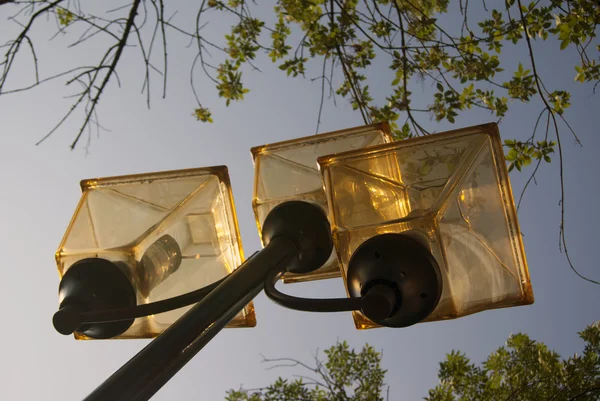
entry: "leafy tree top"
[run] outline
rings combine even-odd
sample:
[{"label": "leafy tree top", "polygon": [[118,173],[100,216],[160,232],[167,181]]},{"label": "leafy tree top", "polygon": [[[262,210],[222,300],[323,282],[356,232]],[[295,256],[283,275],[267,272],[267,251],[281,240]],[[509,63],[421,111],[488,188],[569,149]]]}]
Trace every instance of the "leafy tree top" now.
[{"label": "leafy tree top", "polygon": [[360,401],[382,401],[382,392],[384,385],[384,378],[386,371],[381,368],[381,354],[367,344],[358,352],[350,348],[344,340],[324,351],[326,359],[323,363],[315,356],[315,366],[310,366],[299,361],[287,358],[264,360],[273,364],[272,368],[284,366],[288,367],[295,366],[300,367],[309,372],[310,376],[303,376],[291,381],[280,377],[272,384],[265,388],[254,390],[230,390],[226,397],[226,401],[284,401],[288,400],[307,401],[353,400]]},{"label": "leafy tree top", "polygon": [[579,334],[586,344],[581,355],[576,354],[564,360],[555,352],[549,349],[545,344],[532,340],[525,334],[519,333],[511,336],[507,341],[505,346],[490,354],[481,366],[474,365],[464,354],[452,351],[440,365],[438,376],[440,383],[430,391],[426,401],[475,400],[579,400],[583,401],[600,400],[600,324],[596,323],[587,327]]},{"label": "leafy tree top", "polygon": [[[585,401],[600,400],[600,321],[585,328],[579,335],[584,341],[584,349],[582,354],[563,359],[544,344],[533,340],[525,334],[521,333],[510,336],[505,345],[492,352],[481,365],[473,364],[462,352],[452,351],[440,365],[438,372],[439,383],[429,391],[426,401],[526,401],[535,400],[572,401],[576,400]],[[266,359],[272,368],[298,367],[308,373],[293,380],[279,378],[267,387],[251,390],[242,389],[229,391],[224,399],[229,401],[382,401],[390,398],[384,380],[386,371],[381,368],[381,355],[367,344],[359,353],[349,347],[347,343],[341,342],[326,350],[324,362],[316,357],[312,366],[290,358]]]}]

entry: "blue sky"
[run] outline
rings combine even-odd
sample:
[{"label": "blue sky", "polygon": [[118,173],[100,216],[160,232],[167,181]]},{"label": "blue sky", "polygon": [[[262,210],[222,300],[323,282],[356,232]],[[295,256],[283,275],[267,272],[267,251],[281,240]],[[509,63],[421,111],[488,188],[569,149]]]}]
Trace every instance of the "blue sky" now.
[{"label": "blue sky", "polygon": [[[102,98],[100,122],[111,130],[93,136],[87,150],[82,146],[71,152],[68,147],[79,127],[74,119],[39,147],[34,145],[70,106],[61,80],[31,91],[0,98],[0,178],[4,187],[0,194],[0,247],[3,256],[0,300],[4,308],[0,346],[3,400],[80,400],[144,346],[148,340],[77,342],[54,331],[50,320],[57,307],[58,278],[53,256],[79,199],[79,180],[86,178],[226,164],[230,173],[245,252],[248,256],[260,247],[251,206],[253,168],[249,150],[252,146],[314,134],[321,85],[306,80],[286,78],[276,67],[263,62],[263,72],[245,72],[251,91],[244,102],[226,107],[205,80],[201,89],[205,105],[213,109],[214,124],[201,124],[191,116],[195,103],[189,87],[188,70],[193,54],[173,35],[168,98],[160,99],[158,82],[150,111],[139,93],[142,81],[136,52],[126,55],[121,72],[122,89],[112,86]],[[260,356],[297,358],[309,362],[314,354],[340,340],[347,340],[354,348],[367,342],[382,351],[391,399],[420,400],[435,383],[438,364],[451,349],[459,349],[478,362],[503,343],[511,333],[525,332],[566,356],[583,348],[576,332],[599,318],[600,288],[575,277],[558,248],[559,222],[558,163],[541,168],[536,185],[529,188],[519,214],[536,302],[531,306],[486,312],[452,321],[421,324],[403,329],[354,330],[351,314],[320,315],[286,310],[272,303],[262,294],[255,299],[258,327],[223,331],[155,396],[156,400],[219,400],[230,387],[261,387],[287,371],[265,369]],[[558,43],[546,43],[535,48],[543,78],[554,88],[571,90],[573,106],[566,115],[585,145],[579,148],[565,132],[566,230],[573,261],[582,273],[599,280],[597,231],[600,221],[597,211],[600,194],[598,116],[600,100],[590,87],[574,84],[570,53],[558,53]],[[499,126],[504,137],[526,138],[531,132],[540,105],[516,105]],[[321,133],[363,124],[359,115],[343,100],[336,107],[327,102],[322,119]],[[59,38],[37,52],[50,72],[79,56],[63,51],[67,38]],[[287,291],[308,296],[344,296],[343,283],[336,280],[285,287]],[[474,112],[460,117],[454,125],[427,123],[437,131],[493,121],[490,115]],[[515,195],[520,194],[528,174],[511,173]],[[28,80],[32,71],[23,65],[16,72],[14,85]],[[509,50],[507,60],[515,69],[525,52]],[[43,42],[55,25],[50,22],[36,36]],[[13,25],[1,22],[0,38],[6,38]],[[412,90],[418,100],[420,84],[413,83]],[[387,81],[380,80],[373,85],[383,89]],[[7,12],[0,8],[2,22]]]}]

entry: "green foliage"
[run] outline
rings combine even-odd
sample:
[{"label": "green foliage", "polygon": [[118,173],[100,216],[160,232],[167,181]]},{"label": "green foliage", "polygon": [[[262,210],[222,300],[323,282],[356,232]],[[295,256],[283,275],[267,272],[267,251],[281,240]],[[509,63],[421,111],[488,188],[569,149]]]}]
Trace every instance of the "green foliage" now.
[{"label": "green foliage", "polygon": [[241,79],[242,73],[239,69],[239,65],[237,61],[234,65],[230,60],[227,60],[219,66],[217,78],[220,82],[217,86],[219,96],[226,99],[226,105],[229,106],[231,100],[243,100],[244,94],[249,92],[249,89],[244,88]]},{"label": "green foliage", "polygon": [[288,76],[291,75],[295,77],[300,74],[300,75],[304,75],[305,71],[305,62],[309,59],[303,58],[292,58],[279,65],[279,69],[286,71]]},{"label": "green foliage", "polygon": [[553,92],[549,94],[548,99],[553,106],[552,110],[556,112],[557,114],[562,115],[566,108],[570,107],[570,95],[567,91],[558,90]]},{"label": "green foliage", "polygon": [[[544,82],[544,69],[547,64],[536,62],[537,43],[544,41],[557,53],[552,55],[572,63],[574,81],[596,88],[600,81],[600,46],[597,41],[600,12],[599,0],[512,0],[480,2],[436,0],[277,0],[268,6],[244,0],[210,0],[198,2],[192,18],[175,17],[178,10],[165,11],[165,3],[131,0],[131,6],[108,10],[102,16],[85,11],[81,6],[62,8],[60,1],[41,0],[32,2],[10,2],[22,8],[11,19],[23,28],[13,39],[5,40],[0,77],[0,95],[26,90],[54,79],[66,78],[67,86],[77,82],[85,87],[74,99],[73,109],[84,109],[84,122],[77,136],[76,143],[87,126],[96,122],[96,108],[110,80],[118,79],[117,67],[122,54],[136,48],[141,54],[145,71],[143,89],[149,95],[151,75],[156,72],[163,76],[163,97],[166,93],[169,48],[175,41],[167,38],[171,35],[190,39],[188,47],[196,52],[191,65],[190,81],[198,106],[203,103],[195,78],[198,70],[207,75],[227,105],[242,100],[249,91],[245,84],[243,72],[248,69],[259,70],[261,63],[273,63],[290,78],[301,77],[320,82],[322,101],[326,95],[345,98],[366,122],[388,121],[397,140],[430,133],[422,126],[430,121],[456,123],[464,113],[476,108],[485,110],[498,120],[523,103],[536,103],[550,117],[546,123],[559,145],[559,131],[565,127],[575,135],[566,118],[572,100],[567,88],[556,88]],[[69,47],[84,46],[98,35],[111,41],[97,65],[76,65],[41,79],[32,31],[45,14],[55,15],[60,31],[80,29],[78,37]],[[35,75],[34,84],[7,91],[7,81],[19,53],[29,49]],[[537,123],[530,137],[513,139],[524,143],[512,155],[515,168],[526,166],[531,152],[539,147],[535,134]],[[211,30],[205,27],[213,21],[230,25],[223,37],[210,37]],[[193,111],[199,121],[209,122],[211,116]],[[549,145],[541,155],[543,160],[555,145]],[[514,54],[522,55],[517,65],[513,62]],[[425,91],[426,96],[415,96],[415,90]],[[70,116],[76,114],[69,111],[59,126]],[[321,100],[318,116],[324,110]]]},{"label": "green foliage", "polygon": [[289,52],[292,48],[287,43],[288,36],[291,34],[291,29],[285,24],[282,16],[279,16],[279,18],[274,30],[273,30],[271,34],[272,44],[272,48],[269,54],[272,62],[276,62],[277,60],[281,59],[289,54]]},{"label": "green foliage", "polygon": [[227,49],[230,60],[235,61],[235,66],[238,67],[242,64],[254,59],[256,56],[256,52],[260,47],[257,41],[260,35],[264,22],[253,18],[244,18],[237,24],[233,26],[230,35],[225,35],[227,42]]},{"label": "green foliage", "polygon": [[56,9],[56,14],[58,18],[60,25],[65,26],[65,27],[69,25],[74,20],[75,16],[71,11],[60,7]]},{"label": "green foliage", "polygon": [[[274,63],[290,77],[306,76],[311,60],[320,60],[322,66],[321,79],[330,86],[330,92],[348,99],[354,109],[360,111],[365,122],[388,121],[397,140],[428,133],[419,123],[418,113],[424,113],[438,121],[456,122],[461,114],[473,108],[485,109],[498,118],[504,117],[515,104],[538,100],[542,108],[553,115],[562,116],[570,105],[570,94],[564,90],[547,89],[535,67],[535,60],[531,43],[537,40],[555,40],[557,50],[576,51],[580,57],[574,58],[575,82],[600,82],[600,45],[592,46],[600,19],[600,7],[595,0],[543,0],[526,3],[516,0],[490,3],[483,14],[468,14],[469,3],[461,3],[460,11],[464,18],[461,29],[449,30],[443,23],[445,15],[451,12],[449,0],[369,0],[365,2],[354,0],[278,0],[274,6],[273,27],[267,27],[268,19],[260,20],[252,16],[245,1],[210,1],[208,9],[234,15],[237,21],[230,34],[226,35],[226,60],[218,67],[217,88],[227,102],[243,99],[244,90],[240,69],[256,60],[259,50],[263,50]],[[518,146],[509,147],[511,167],[520,169],[536,159],[551,160],[548,156],[554,149],[554,141],[542,146],[533,136]],[[378,60],[377,69],[386,64],[393,73],[388,93],[381,97],[375,97],[370,93],[368,83],[380,74],[373,67]],[[416,79],[437,89],[430,104],[415,105],[410,87]],[[521,46],[529,55],[515,68],[507,65],[502,52],[508,46]],[[333,88],[335,72],[343,74],[340,86]],[[514,71],[511,77],[501,73],[505,69]],[[264,29],[269,32],[268,38],[261,34]]]},{"label": "green foliage", "polygon": [[346,341],[335,345],[325,351],[326,359],[325,364],[317,359],[315,368],[293,360],[277,360],[272,362],[284,361],[296,366],[300,366],[309,371],[314,377],[291,380],[280,378],[266,388],[250,391],[242,389],[229,391],[226,396],[226,401],[336,401],[340,400],[351,401],[383,401],[381,394],[384,383],[385,370],[380,367],[381,355],[368,345],[364,346],[360,352],[350,349]]},{"label": "green foliage", "polygon": [[[600,401],[600,322],[596,322],[579,333],[585,344],[583,352],[564,360],[544,344],[530,339],[526,334],[518,333],[509,337],[505,345],[492,352],[480,366],[474,364],[461,352],[451,351],[440,365],[438,372],[439,383],[429,391],[426,401],[526,401],[537,400],[570,401]],[[300,367],[310,372],[313,377],[302,376],[294,380],[279,378],[269,386],[255,390],[229,390],[226,395],[226,401],[383,401],[384,378],[386,371],[380,368],[381,355],[367,344],[359,353],[349,349],[347,342],[335,344],[325,352],[325,362],[315,358],[316,366],[312,367],[296,360],[284,358],[266,361],[272,363],[283,363],[274,367]]]},{"label": "green foliage", "polygon": [[539,141],[534,144],[528,142],[524,142],[513,140],[505,140],[504,144],[509,150],[506,156],[506,159],[509,163],[508,171],[512,171],[514,167],[519,171],[521,171],[523,167],[530,165],[533,160],[551,162],[550,154],[554,152],[555,142]]},{"label": "green foliage", "polygon": [[505,82],[503,86],[508,89],[508,94],[511,98],[520,100],[525,102],[530,100],[532,96],[537,93],[534,77],[529,69],[525,70],[520,62],[518,68],[513,77],[509,82]]},{"label": "green foliage", "polygon": [[481,366],[474,365],[463,353],[452,351],[440,365],[438,374],[439,384],[428,393],[427,401],[482,400],[496,401],[505,400],[517,401],[542,400],[552,400],[556,401],[579,400],[583,401],[600,400],[600,323],[594,323],[578,334],[585,342],[583,355],[575,355],[565,360],[561,360],[559,355],[544,344],[530,339],[527,335],[520,333],[513,335],[507,340],[506,345],[491,353]]},{"label": "green foliage", "polygon": [[212,114],[209,109],[201,107],[198,108],[194,110],[194,115],[197,119],[199,121],[213,123]]}]

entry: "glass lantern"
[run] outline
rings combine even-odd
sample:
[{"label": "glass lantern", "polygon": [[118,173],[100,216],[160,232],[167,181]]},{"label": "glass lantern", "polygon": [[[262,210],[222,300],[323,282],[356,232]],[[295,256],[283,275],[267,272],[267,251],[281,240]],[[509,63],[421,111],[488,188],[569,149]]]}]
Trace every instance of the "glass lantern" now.
[{"label": "glass lantern", "polygon": [[[82,197],[56,254],[56,262],[61,279],[74,266],[97,261],[118,266],[135,292],[135,304],[140,305],[166,299],[199,289],[224,277],[239,266],[244,260],[227,167],[213,167],[85,180],[81,182]],[[165,330],[188,310],[190,306],[167,312],[135,319],[127,331],[113,338],[134,338],[155,337]],[[253,306],[250,302],[230,323],[227,327],[253,327],[256,323]],[[75,332],[75,339],[91,339],[85,332]]]},{"label": "glass lantern", "polygon": [[[432,321],[455,318],[489,309],[531,304],[534,299],[512,193],[497,124],[488,124],[320,157],[318,161],[323,177],[335,247],[346,280],[350,261],[356,250],[369,239],[385,234],[403,234],[417,241],[431,253],[440,268],[442,284],[441,296],[434,310],[424,321]],[[353,316],[357,328],[365,329],[379,326],[367,318],[359,311],[354,311]],[[424,299],[429,294],[421,293]]]},{"label": "glass lantern", "polygon": [[[274,207],[283,202],[294,200],[306,201],[320,206],[326,213],[328,209],[321,176],[318,170],[317,157],[329,154],[359,149],[380,144],[393,142],[388,125],[384,123],[375,124],[296,139],[251,148],[255,169],[255,177],[253,199],[253,207],[260,236],[265,218]],[[284,275],[283,281],[288,283],[320,279],[340,277],[340,267],[334,251],[324,266],[314,272],[306,274],[296,274],[288,273]]]}]

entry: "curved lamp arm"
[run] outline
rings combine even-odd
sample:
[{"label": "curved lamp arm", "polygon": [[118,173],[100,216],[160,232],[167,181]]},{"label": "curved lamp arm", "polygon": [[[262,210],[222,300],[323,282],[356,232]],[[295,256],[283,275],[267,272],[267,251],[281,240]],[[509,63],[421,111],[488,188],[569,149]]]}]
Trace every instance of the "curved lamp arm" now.
[{"label": "curved lamp arm", "polygon": [[312,312],[340,312],[361,310],[369,319],[378,321],[386,318],[391,315],[396,304],[396,295],[390,287],[383,285],[373,285],[362,297],[342,298],[305,298],[297,297],[285,294],[276,289],[275,285],[285,271],[270,271],[266,279],[264,286],[264,290],[267,296],[273,301],[280,305],[291,309]]},{"label": "curved lamp arm", "polygon": [[138,305],[130,307],[100,310],[82,311],[76,308],[63,308],[57,311],[53,317],[53,324],[55,328],[59,333],[67,335],[71,334],[84,324],[96,323],[119,322],[155,314],[163,313],[199,302],[228,277],[227,276],[211,284],[200,289],[167,299],[146,304]]},{"label": "curved lamp arm", "polygon": [[[381,319],[387,317],[392,311],[395,301],[393,292],[386,286],[374,286],[363,297],[345,298],[305,298],[288,295],[277,290],[276,283],[287,270],[283,271],[272,270],[265,280],[264,291],[271,300],[280,305],[290,309],[312,312],[342,312],[360,310],[368,317],[375,319]],[[227,276],[198,290],[163,300],[131,307],[100,310],[85,311],[81,312],[76,309],[67,308],[57,311],[53,317],[53,323],[56,330],[63,334],[71,334],[82,325],[89,323],[101,323],[122,321],[166,312],[200,302],[205,297],[228,277]]]},{"label": "curved lamp arm", "polygon": [[303,202],[291,201],[279,205],[270,212],[263,227],[263,236],[265,247],[228,276],[213,290],[185,314],[85,398],[85,401],[146,401],[151,397],[197,353],[250,301],[264,288],[265,281],[272,271],[278,272],[287,270],[300,273],[315,270],[323,265],[331,253],[332,247],[329,224],[326,216],[319,207]]}]

